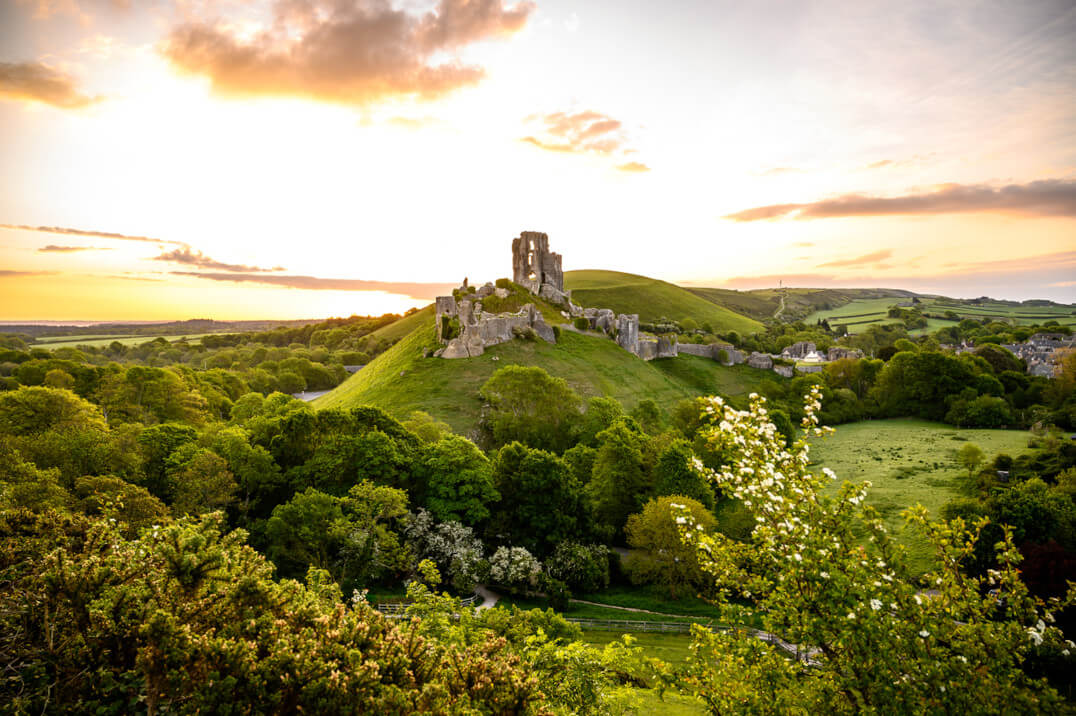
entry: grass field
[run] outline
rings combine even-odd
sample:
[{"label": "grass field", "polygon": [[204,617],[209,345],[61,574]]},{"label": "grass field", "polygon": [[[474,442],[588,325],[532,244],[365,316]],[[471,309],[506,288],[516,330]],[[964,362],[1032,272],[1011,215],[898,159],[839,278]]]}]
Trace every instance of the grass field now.
[{"label": "grass field", "polygon": [[774,374],[741,366],[728,368],[708,359],[689,356],[645,362],[620,348],[607,338],[564,331],[557,344],[516,340],[492,347],[481,357],[451,360],[423,357],[423,350],[437,348],[432,321],[399,342],[331,392],[313,402],[317,408],[375,405],[400,418],[415,410],[423,410],[448,423],[458,432],[466,434],[475,427],[483,404],[477,391],[497,368],[512,364],[541,366],[552,375],[563,378],[584,397],[607,396],[615,398],[630,410],[642,399],[651,398],[666,410],[682,398],[717,392],[729,397],[755,391],[763,380],[779,379]]},{"label": "grass field", "polygon": [[956,453],[962,445],[971,442],[979,446],[989,459],[1002,452],[1014,457],[1027,450],[1028,433],[1023,431],[960,429],[948,425],[913,419],[890,419],[839,425],[834,436],[812,443],[812,470],[828,467],[837,474],[837,482],[828,489],[835,491],[841,482],[872,481],[867,500],[884,518],[888,528],[905,544],[916,570],[923,571],[929,566],[930,554],[921,535],[906,528],[899,512],[918,503],[928,509],[932,517],[939,517],[942,506],[952,498],[963,495],[963,479],[968,475],[956,462]]},{"label": "grass field", "polygon": [[[107,346],[114,342],[118,342],[126,346],[133,346],[157,340],[155,336],[107,335],[92,335],[90,336],[61,336],[43,337],[36,340],[32,347],[50,349],[65,347],[76,347],[82,345],[94,347],[102,347]],[[196,342],[204,336],[211,334],[203,333],[177,336],[169,335],[162,337],[171,342],[186,340],[190,342]]]},{"label": "grass field", "polygon": [[756,320],[705,299],[681,287],[659,280],[636,275],[609,271],[585,270],[565,272],[565,288],[572,290],[573,302],[585,307],[609,308],[618,313],[638,313],[642,322],[653,322],[664,317],[678,322],[690,317],[700,325],[708,322],[716,332],[736,331],[742,334],[749,334],[762,330],[762,325]]}]

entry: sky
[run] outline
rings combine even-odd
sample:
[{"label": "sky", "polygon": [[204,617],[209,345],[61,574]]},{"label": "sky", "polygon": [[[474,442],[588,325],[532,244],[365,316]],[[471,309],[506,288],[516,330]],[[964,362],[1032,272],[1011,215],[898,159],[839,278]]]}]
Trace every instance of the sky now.
[{"label": "sky", "polygon": [[685,285],[748,289],[780,285],[890,287],[955,296],[1076,301],[1076,2],[907,1],[901,2],[540,0],[0,0],[0,320],[278,319],[377,314],[425,305],[467,276],[473,284],[511,275],[510,242],[524,230],[547,232],[566,269],[605,269],[647,275]]}]

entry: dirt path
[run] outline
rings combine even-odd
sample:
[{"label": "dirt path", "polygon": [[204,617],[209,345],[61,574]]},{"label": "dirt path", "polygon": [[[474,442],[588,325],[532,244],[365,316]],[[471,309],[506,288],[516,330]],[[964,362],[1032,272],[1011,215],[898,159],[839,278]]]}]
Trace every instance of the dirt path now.
[{"label": "dirt path", "polygon": [[500,599],[500,595],[490,590],[484,585],[477,585],[475,588],[475,592],[482,597],[482,603],[475,608],[478,610],[484,610],[494,607]]}]

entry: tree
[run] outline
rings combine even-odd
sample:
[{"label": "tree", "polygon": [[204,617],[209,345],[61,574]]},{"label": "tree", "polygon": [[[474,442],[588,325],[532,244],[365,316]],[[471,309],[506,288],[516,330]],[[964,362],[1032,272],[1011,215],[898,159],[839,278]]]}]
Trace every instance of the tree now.
[{"label": "tree", "polygon": [[490,506],[501,497],[493,485],[490,462],[472,442],[460,436],[450,435],[429,446],[422,460],[422,467],[426,488],[426,506],[434,517],[441,521],[459,521],[470,526],[483,522],[490,516]]},{"label": "tree", "polygon": [[[415,624],[399,625],[381,616],[361,599],[346,603],[339,588],[323,570],[309,570],[304,583],[274,579],[271,564],[244,543],[244,532],[224,533],[220,514],[177,521],[129,538],[107,520],[17,511],[0,513],[0,570],[5,576],[5,588],[0,591],[0,628],[5,644],[0,660],[7,675],[2,690],[10,711],[30,714],[68,707],[100,713],[228,713],[246,711],[324,713],[527,713],[547,710],[536,679],[526,672],[515,647],[492,629],[471,634],[465,643],[418,634]],[[501,633],[527,629],[504,613]]]},{"label": "tree", "polygon": [[690,446],[686,441],[678,440],[671,444],[661,453],[655,472],[655,483],[654,492],[660,496],[678,495],[686,496],[698,501],[709,510],[713,509],[715,502],[713,491],[707,480],[691,467],[690,462],[693,456]]},{"label": "tree", "polygon": [[[969,527],[962,519],[932,524],[921,506],[907,512],[908,520],[924,532],[937,558],[923,580],[935,593],[922,598],[900,550],[873,509],[863,503],[870,483],[843,485],[832,498],[822,493],[833,473],[810,474],[806,436],[789,449],[775,439],[760,398],[753,399],[749,412],[733,410],[714,397],[710,406],[721,415],[724,429],[709,428],[705,435],[731,456],[726,467],[706,473],[716,486],[741,500],[758,521],[748,546],[697,529],[688,510],[679,510],[681,538],[692,546],[709,576],[717,603],[727,606],[732,595],[752,602],[767,631],[812,650],[813,668],[804,669],[753,638],[696,629],[696,655],[692,665],[692,682],[714,712],[795,708],[804,712],[837,713],[889,712],[904,713],[977,711],[985,704],[1003,704],[1010,713],[1040,713],[1058,708],[1060,696],[1043,681],[1031,678],[1020,668],[1035,648],[1058,654],[1072,648],[1020,579],[1011,531],[1003,531],[997,550],[997,568],[980,579],[964,573],[959,564],[973,551],[984,521]],[[805,427],[812,438],[824,434],[817,420],[820,391],[814,390],[805,407]]]},{"label": "tree", "polygon": [[169,480],[171,485],[172,509],[176,515],[197,515],[225,508],[233,504],[238,487],[226,461],[210,449],[181,449],[172,454],[170,460]]},{"label": "tree", "polygon": [[516,440],[533,447],[559,453],[571,446],[582,411],[580,398],[564,379],[552,377],[539,367],[526,367],[513,365],[499,368],[480,390],[481,397],[489,403],[488,427],[497,446]]},{"label": "tree", "polygon": [[664,427],[664,421],[662,417],[660,409],[657,404],[653,399],[647,398],[640,401],[630,413],[631,417],[635,419],[645,432],[651,435],[659,433]]},{"label": "tree", "polygon": [[964,469],[968,470],[968,479],[972,479],[975,471],[982,463],[985,457],[983,452],[975,443],[967,442],[961,447],[957,453],[957,461]]},{"label": "tree", "polygon": [[656,584],[667,588],[671,597],[675,599],[685,590],[701,586],[704,573],[701,569],[694,547],[681,540],[676,520],[684,520],[681,510],[689,514],[695,525],[704,530],[712,531],[716,523],[712,513],[696,500],[681,494],[651,498],[640,513],[630,516],[625,529],[628,544],[632,549],[625,563],[625,569],[634,584]]},{"label": "tree", "polygon": [[566,541],[558,544],[553,554],[545,562],[546,571],[551,577],[564,583],[574,591],[582,593],[596,592],[608,588],[610,581],[609,548],[603,545],[587,544]]},{"label": "tree", "polygon": [[599,445],[593,468],[592,479],[586,487],[586,493],[596,520],[604,531],[606,539],[611,539],[620,533],[629,515],[637,512],[650,494],[651,483],[644,466],[642,449],[645,443],[645,437],[630,429],[625,422],[620,421],[598,435]]},{"label": "tree", "polygon": [[494,459],[492,469],[494,487],[501,496],[491,530],[509,543],[524,547],[536,554],[544,556],[550,552],[561,542],[576,537],[580,530],[579,520],[582,503],[582,489],[566,463],[548,451],[530,449],[517,441],[501,448]]}]

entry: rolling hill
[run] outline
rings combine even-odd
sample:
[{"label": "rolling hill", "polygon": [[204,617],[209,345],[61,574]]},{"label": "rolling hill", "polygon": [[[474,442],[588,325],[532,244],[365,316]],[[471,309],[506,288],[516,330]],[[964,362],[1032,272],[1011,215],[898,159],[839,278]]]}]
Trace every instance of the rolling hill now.
[{"label": "rolling hill", "polygon": [[679,321],[690,317],[700,324],[709,323],[718,334],[730,331],[748,334],[762,330],[762,324],[758,321],[710,301],[674,284],[638,275],[602,270],[567,271],[564,275],[566,289],[571,289],[574,302],[585,307],[609,308],[618,313],[637,313],[643,323],[655,322],[662,318]]},{"label": "rolling hill", "polygon": [[629,410],[646,398],[654,399],[665,411],[682,398],[715,393],[732,397],[758,390],[764,380],[782,380],[770,372],[759,371],[742,365],[728,368],[708,359],[690,356],[644,362],[603,337],[563,331],[558,344],[517,340],[489,348],[482,357],[452,360],[423,357],[423,352],[436,346],[433,321],[419,327],[334,390],[313,402],[316,408],[346,408],[362,405],[375,405],[400,418],[420,409],[450,424],[455,431],[465,435],[475,428],[483,405],[477,391],[497,368],[511,364],[540,366],[552,375],[564,378],[577,391],[586,397],[607,396],[617,399]]}]

